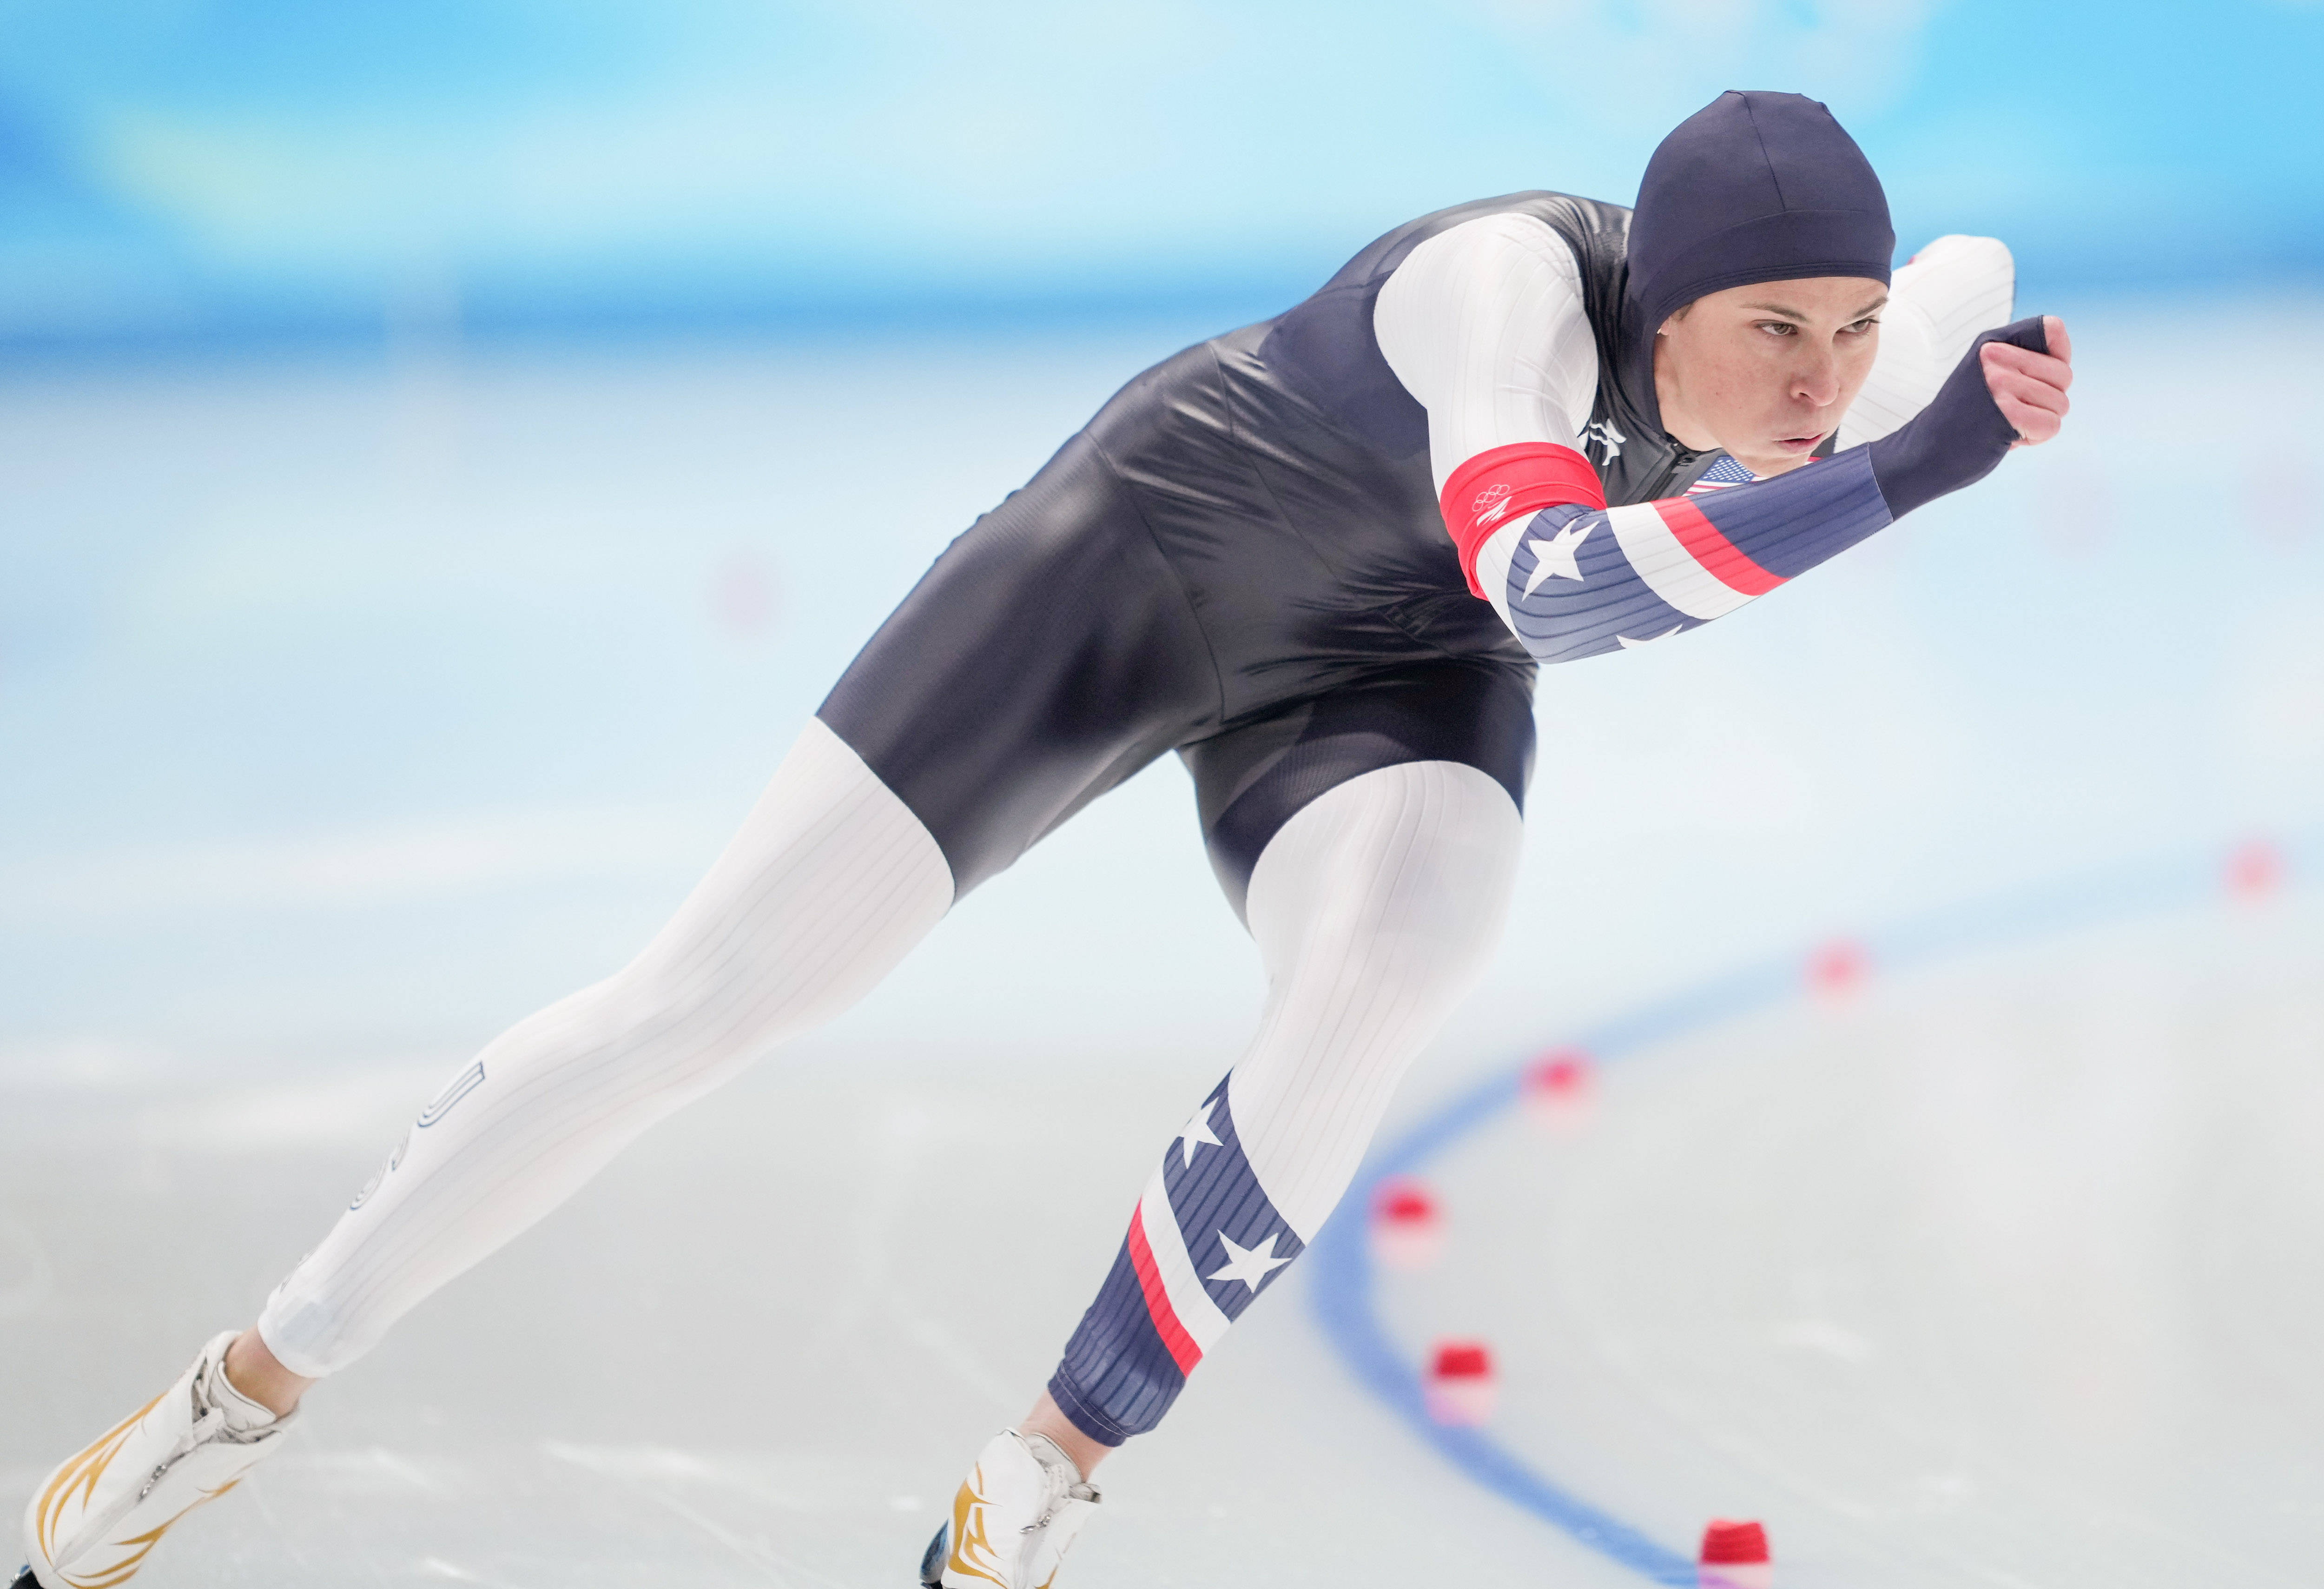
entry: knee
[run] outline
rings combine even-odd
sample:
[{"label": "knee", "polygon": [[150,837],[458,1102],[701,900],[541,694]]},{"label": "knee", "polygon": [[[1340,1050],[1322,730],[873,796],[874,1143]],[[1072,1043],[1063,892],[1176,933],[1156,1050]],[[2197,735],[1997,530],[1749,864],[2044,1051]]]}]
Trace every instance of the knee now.
[{"label": "knee", "polygon": [[1268,843],[1252,873],[1249,921],[1273,978],[1299,975],[1301,968],[1361,962],[1409,984],[1466,990],[1499,939],[1522,842],[1522,820],[1508,792],[1490,776],[1463,763],[1425,761],[1383,768],[1337,786],[1297,812]]}]

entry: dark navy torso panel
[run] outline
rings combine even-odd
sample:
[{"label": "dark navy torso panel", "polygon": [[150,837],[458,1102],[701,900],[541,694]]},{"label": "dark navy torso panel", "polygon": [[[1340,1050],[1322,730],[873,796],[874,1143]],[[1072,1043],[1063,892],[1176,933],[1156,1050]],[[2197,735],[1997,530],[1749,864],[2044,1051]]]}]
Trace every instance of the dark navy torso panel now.
[{"label": "dark navy torso panel", "polygon": [[[1386,364],[1370,323],[1380,286],[1418,244],[1467,220],[1512,212],[1541,219],[1575,252],[1601,372],[1587,449],[1617,502],[1692,477],[1712,455],[1675,455],[1650,418],[1651,376],[1626,349],[1620,319],[1628,211],[1566,195],[1537,191],[1464,204],[1411,222],[1370,245],[1317,292],[1279,318],[1206,340],[1135,376],[1035,478],[957,540],[844,676],[818,713],[930,827],[964,891],[1001,869],[1073,812],[1166,750],[1213,745],[1219,753],[1191,754],[1222,876],[1242,871],[1297,799],[1228,799],[1209,783],[1252,780],[1254,768],[1324,766],[1337,778],[1400,759],[1456,759],[1482,768],[1520,797],[1532,742],[1526,697],[1536,665],[1489,605],[1471,595],[1437,504],[1425,412]],[[1295,718],[1305,740],[1360,747],[1336,761],[1276,745]],[[1351,721],[1314,706],[1343,696]],[[1311,779],[1281,774],[1304,799]]]},{"label": "dark navy torso panel", "polygon": [[1158,549],[1177,572],[1221,672],[1222,721],[1234,721],[1412,661],[1464,658],[1488,661],[1530,683],[1534,664],[1489,606],[1469,595],[1438,513],[1425,452],[1394,459],[1325,415],[1264,362],[1268,327],[1259,325],[1198,345],[1142,375],[1104,407],[1086,431],[1137,503]]},{"label": "dark navy torso panel", "polygon": [[1268,326],[1257,355],[1268,377],[1297,393],[1388,462],[1417,462],[1424,477],[1429,472],[1426,411],[1403,386],[1379,349],[1371,319],[1384,283],[1419,245],[1457,226],[1496,215],[1522,215],[1542,222],[1572,250],[1598,357],[1597,392],[1582,448],[1599,473],[1609,506],[1678,494],[1721,455],[1687,450],[1663,433],[1653,388],[1650,340],[1627,319],[1628,208],[1545,189],[1480,200],[1434,212],[1387,234],[1354,256],[1323,288]]}]

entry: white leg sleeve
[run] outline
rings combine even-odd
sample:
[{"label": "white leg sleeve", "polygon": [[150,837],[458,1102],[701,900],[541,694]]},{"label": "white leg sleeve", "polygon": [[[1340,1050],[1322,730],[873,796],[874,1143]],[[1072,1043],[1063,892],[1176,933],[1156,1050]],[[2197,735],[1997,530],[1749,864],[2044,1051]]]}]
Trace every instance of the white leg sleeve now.
[{"label": "white leg sleeve", "polygon": [[770,1045],[829,1020],[867,993],[950,908],[954,881],[936,841],[914,815],[827,726],[811,720],[737,836],[672,920],[634,962],[613,977],[534,1014],[497,1039],[429,1104],[374,1182],[271,1298],[259,1324],[267,1346],[294,1373],[329,1374],[362,1356],[406,1310],[551,1211],[649,1126],[737,1074]]},{"label": "white leg sleeve", "polygon": [[1091,1437],[1115,1445],[1158,1424],[1201,1359],[1318,1230],[1351,1181],[1400,1076],[1473,982],[1500,933],[1522,836],[1518,811],[1498,781],[1465,764],[1431,761],[1378,769],[1335,787],[1296,813],[1266,845],[1250,877],[1247,915],[1270,977],[1260,1030],[1235,1068],[1189,1120],[1148,1182],[1114,1266],[1074,1335],[1047,1389],[1061,1409]]},{"label": "white leg sleeve", "polygon": [[1491,776],[1461,762],[1421,762],[1382,768],[1339,785],[1296,813],[1262,851],[1250,884],[1247,918],[1270,976],[1261,1028],[1229,1080],[1230,1108],[1252,1172],[1277,1210],[1303,1241],[1312,1239],[1350,1182],[1403,1073],[1479,976],[1501,934],[1523,835],[1520,816],[1508,793]]}]

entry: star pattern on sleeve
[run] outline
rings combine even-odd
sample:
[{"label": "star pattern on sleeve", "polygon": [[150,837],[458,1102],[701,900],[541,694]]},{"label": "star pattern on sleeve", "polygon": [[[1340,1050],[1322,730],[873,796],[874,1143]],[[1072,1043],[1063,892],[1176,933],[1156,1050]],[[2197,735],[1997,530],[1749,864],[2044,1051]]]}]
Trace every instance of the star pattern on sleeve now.
[{"label": "star pattern on sleeve", "polygon": [[1577,566],[1578,550],[1595,527],[1595,522],[1585,518],[1568,522],[1551,537],[1535,540],[1528,544],[1537,561],[1522,592],[1529,597],[1549,577],[1582,581],[1585,578]]},{"label": "star pattern on sleeve", "polygon": [[1271,1271],[1291,1261],[1289,1256],[1277,1257],[1274,1252],[1278,1237],[1277,1233],[1268,1234],[1264,1248],[1243,1249],[1221,1231],[1219,1240],[1229,1255],[1229,1263],[1206,1278],[1213,1282],[1241,1281],[1255,1292]]}]

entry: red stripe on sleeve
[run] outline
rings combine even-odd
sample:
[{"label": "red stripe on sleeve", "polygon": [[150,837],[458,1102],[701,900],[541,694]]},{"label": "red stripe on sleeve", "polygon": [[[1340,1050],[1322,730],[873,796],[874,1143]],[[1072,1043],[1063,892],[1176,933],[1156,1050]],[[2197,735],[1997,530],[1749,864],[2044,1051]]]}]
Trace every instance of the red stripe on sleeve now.
[{"label": "red stripe on sleeve", "polygon": [[1127,1245],[1154,1326],[1182,1374],[1186,1376],[1202,1359],[1202,1350],[1181,1324],[1170,1301],[1143,1228],[1142,1201],[1134,1212],[1128,1232]]},{"label": "red stripe on sleeve", "polygon": [[1575,503],[1600,510],[1607,505],[1596,471],[1582,452],[1553,442],[1524,442],[1491,448],[1468,458],[1452,471],[1440,496],[1440,510],[1459,553],[1460,565],[1473,595],[1486,596],[1475,575],[1475,559],[1484,541],[1504,526],[1548,506]]},{"label": "red stripe on sleeve", "polygon": [[1729,540],[1692,500],[1683,498],[1658,499],[1652,504],[1683,548],[1708,572],[1736,592],[1751,596],[1763,595],[1786,581],[1784,577],[1758,566],[1747,553]]}]

